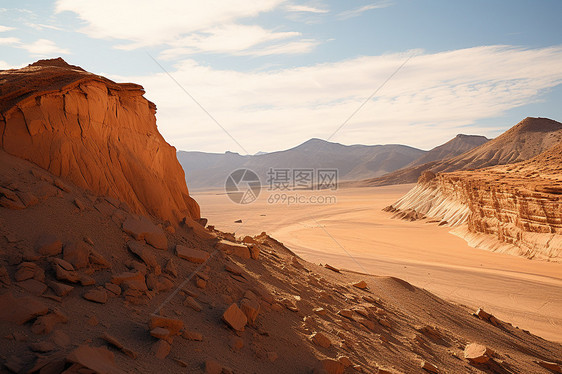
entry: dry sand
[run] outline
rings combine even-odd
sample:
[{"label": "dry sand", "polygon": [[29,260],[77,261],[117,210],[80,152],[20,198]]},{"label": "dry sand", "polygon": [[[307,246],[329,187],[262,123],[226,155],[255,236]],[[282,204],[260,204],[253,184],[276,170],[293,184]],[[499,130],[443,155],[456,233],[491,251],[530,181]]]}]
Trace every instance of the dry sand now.
[{"label": "dry sand", "polygon": [[[425,222],[408,222],[389,218],[392,214],[380,211],[406,193],[413,185],[347,189],[319,193],[324,196],[336,196],[336,204],[267,204],[271,191],[263,191],[258,200],[249,205],[233,204],[222,191],[192,191],[192,195],[202,207],[202,215],[219,229],[234,232],[238,235],[257,234],[265,230],[307,260],[316,263],[326,263],[360,272],[399,277],[413,284],[424,288],[448,300],[474,308],[482,307],[502,319],[549,340],[562,342],[562,264],[533,260],[475,249],[468,246],[465,241],[449,233],[449,229]],[[319,195],[317,193],[299,191],[298,196]],[[240,219],[243,223],[234,223]]]}]

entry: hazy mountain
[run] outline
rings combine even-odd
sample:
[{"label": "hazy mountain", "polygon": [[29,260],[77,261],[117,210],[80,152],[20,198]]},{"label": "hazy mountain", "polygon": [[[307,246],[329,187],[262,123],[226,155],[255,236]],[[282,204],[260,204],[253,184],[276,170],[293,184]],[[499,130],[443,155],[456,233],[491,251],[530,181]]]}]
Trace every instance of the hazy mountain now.
[{"label": "hazy mountain", "polygon": [[445,143],[432,149],[425,154],[424,155],[407,166],[410,167],[424,164],[430,162],[448,159],[460,155],[477,147],[490,140],[484,136],[459,134],[456,137]]},{"label": "hazy mountain", "polygon": [[189,188],[220,187],[224,186],[225,180],[232,171],[241,168],[247,168],[257,173],[264,185],[267,180],[267,173],[269,169],[338,169],[338,180],[354,180],[383,175],[405,166],[424,155],[426,152],[412,147],[401,145],[354,145],[348,146],[319,139],[312,139],[296,147],[283,151],[243,156],[236,153],[228,152],[224,154],[179,151],[177,156],[186,173]]},{"label": "hazy mountain", "polygon": [[412,165],[380,177],[372,178],[347,184],[349,186],[377,186],[408,183],[415,183],[423,171],[428,170],[435,172],[446,172],[484,168],[490,166],[509,164],[527,160],[547,150],[562,141],[562,124],[551,119],[527,117],[502,135],[462,154],[448,159],[420,164],[415,163]]}]

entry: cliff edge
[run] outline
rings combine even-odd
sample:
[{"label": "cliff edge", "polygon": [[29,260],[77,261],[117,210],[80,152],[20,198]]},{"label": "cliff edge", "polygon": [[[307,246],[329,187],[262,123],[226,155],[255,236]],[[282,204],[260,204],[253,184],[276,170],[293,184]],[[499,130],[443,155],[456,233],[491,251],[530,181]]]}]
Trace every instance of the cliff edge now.
[{"label": "cliff edge", "polygon": [[129,204],[131,209],[138,214],[149,214],[176,224],[186,216],[195,220],[200,218],[199,206],[189,195],[182,169],[176,158],[176,150],[166,142],[157,130],[155,114],[156,106],[145,98],[142,86],[128,83],[118,83],[86,71],[59,58],[50,60],[42,60],[23,68],[0,71],[0,148],[10,154],[32,162],[44,169],[71,182],[77,186],[99,194],[119,199]]}]

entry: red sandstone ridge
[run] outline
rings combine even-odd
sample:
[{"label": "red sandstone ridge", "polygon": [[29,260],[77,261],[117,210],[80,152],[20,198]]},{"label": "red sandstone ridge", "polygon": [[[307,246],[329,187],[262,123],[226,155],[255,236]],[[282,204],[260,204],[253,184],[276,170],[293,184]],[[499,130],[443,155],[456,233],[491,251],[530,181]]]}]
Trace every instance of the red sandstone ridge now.
[{"label": "red sandstone ridge", "polygon": [[157,129],[155,116],[156,106],[145,98],[143,86],[127,83],[116,83],[108,79],[85,71],[58,58],[50,60],[42,60],[21,69],[0,71],[0,148],[13,155],[30,161],[58,176],[65,178],[80,187],[127,202],[135,213],[148,214],[176,223],[186,215],[197,220],[200,216],[199,206],[189,195],[182,169],[176,158],[176,150],[165,141]]}]

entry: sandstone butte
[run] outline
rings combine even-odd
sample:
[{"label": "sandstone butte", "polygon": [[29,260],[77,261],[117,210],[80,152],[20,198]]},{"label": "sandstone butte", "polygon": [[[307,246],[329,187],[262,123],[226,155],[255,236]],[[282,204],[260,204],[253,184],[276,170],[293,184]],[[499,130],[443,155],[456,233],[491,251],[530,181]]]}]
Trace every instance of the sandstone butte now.
[{"label": "sandstone butte", "polygon": [[126,202],[136,214],[149,214],[177,225],[185,216],[197,221],[200,217],[199,206],[189,195],[185,180],[184,172],[176,158],[176,149],[167,143],[157,130],[155,113],[157,107],[143,96],[144,90],[142,86],[130,83],[116,83],[106,78],[87,72],[79,67],[67,64],[63,59],[41,60],[24,68],[0,71],[0,148],[10,154],[29,161],[70,182],[81,188]]}]

